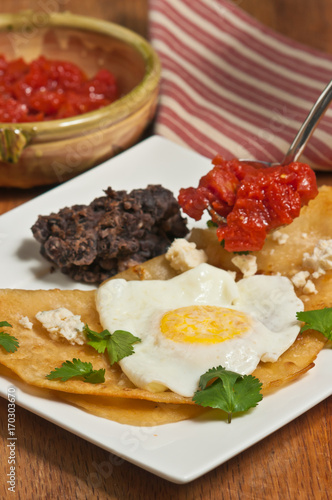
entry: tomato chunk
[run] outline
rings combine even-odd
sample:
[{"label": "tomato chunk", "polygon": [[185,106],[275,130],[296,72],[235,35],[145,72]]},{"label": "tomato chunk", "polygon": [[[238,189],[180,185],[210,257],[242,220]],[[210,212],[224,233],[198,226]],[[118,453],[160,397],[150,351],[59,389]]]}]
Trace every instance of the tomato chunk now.
[{"label": "tomato chunk", "polygon": [[105,69],[99,70],[95,76],[89,79],[79,67],[71,62],[55,60],[48,60],[43,55],[28,64],[21,58],[11,61],[7,61],[4,56],[0,54],[0,122],[20,123],[25,122],[51,120],[74,116],[91,111],[112,103],[119,95],[116,79],[112,73]]}]

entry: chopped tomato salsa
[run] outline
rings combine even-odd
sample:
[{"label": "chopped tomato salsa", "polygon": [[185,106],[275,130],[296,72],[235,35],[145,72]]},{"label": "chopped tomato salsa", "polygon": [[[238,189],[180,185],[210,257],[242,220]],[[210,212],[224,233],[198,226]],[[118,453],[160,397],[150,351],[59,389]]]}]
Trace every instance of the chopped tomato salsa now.
[{"label": "chopped tomato salsa", "polygon": [[210,213],[213,222],[217,224],[217,235],[219,240],[223,241],[225,249],[232,252],[249,251],[257,251],[262,248],[267,235],[271,231],[281,226],[292,223],[293,219],[299,216],[301,207],[317,196],[318,192],[315,173],[307,164],[294,162],[286,166],[264,167],[258,167],[246,164],[235,159],[227,161],[218,155],[213,159],[214,168],[200,179],[198,188],[189,187],[181,189],[178,198],[179,203],[185,213],[196,220],[200,220],[205,209]]},{"label": "chopped tomato salsa", "polygon": [[74,116],[91,111],[112,103],[118,96],[117,84],[114,76],[107,69],[101,69],[94,77],[89,79],[79,67],[72,63],[64,61],[49,60],[42,56],[28,64],[21,58],[7,62],[4,56],[0,55],[0,122],[6,122],[17,123],[60,119]]}]

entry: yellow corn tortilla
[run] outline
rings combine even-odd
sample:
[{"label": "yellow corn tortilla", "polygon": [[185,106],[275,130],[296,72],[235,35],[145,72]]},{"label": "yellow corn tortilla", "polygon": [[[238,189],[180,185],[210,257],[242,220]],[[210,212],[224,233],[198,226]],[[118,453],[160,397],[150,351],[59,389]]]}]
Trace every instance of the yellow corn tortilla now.
[{"label": "yellow corn tortilla", "polygon": [[[80,291],[42,290],[33,291],[19,290],[0,290],[0,318],[4,317],[14,327],[4,329],[15,335],[21,345],[15,353],[9,354],[0,348],[0,373],[7,376],[16,376],[30,385],[54,392],[54,396],[76,405],[93,414],[123,423],[134,425],[157,425],[178,421],[200,415],[207,410],[194,405],[191,399],[180,396],[170,391],[159,393],[151,393],[135,387],[123,373],[117,364],[110,366],[106,357],[97,353],[91,346],[69,345],[67,341],[52,341],[45,329],[34,317],[38,311],[65,306],[75,314],[79,314],[84,322],[88,323],[90,328],[100,331],[101,327],[95,307],[94,298],[95,292]],[[325,343],[326,339],[316,332],[306,331],[276,363],[261,363],[253,374],[261,380],[265,392],[289,381],[302,374],[313,366],[314,359]],[[72,379],[65,382],[44,378],[56,367],[60,367],[63,362],[75,358],[91,362],[94,369],[105,368],[105,384],[91,384]],[[19,322],[22,315],[27,316],[33,323],[32,331],[24,327]]]},{"label": "yellow corn tortilla", "polygon": [[[14,378],[44,390],[47,396],[52,395],[78,406],[93,414],[119,422],[133,425],[148,426],[174,422],[194,417],[206,411],[205,409],[194,405],[192,401],[170,392],[155,394],[136,388],[122,372],[117,364],[110,366],[106,357],[100,354],[88,345],[71,345],[66,341],[53,341],[35,316],[40,310],[48,310],[63,306],[81,316],[82,321],[88,323],[93,330],[102,331],[95,305],[95,291],[31,290],[0,290],[0,318],[6,317],[12,328],[6,327],[2,329],[13,335],[19,340],[20,346],[15,353],[8,353],[0,347],[0,374]],[[65,382],[57,380],[51,381],[44,377],[58,366],[59,368],[64,361],[78,358],[92,363],[94,369],[105,368],[105,384],[94,384],[72,379]],[[31,331],[20,324],[22,316],[27,316],[33,324]]]},{"label": "yellow corn tortilla", "polygon": [[[4,349],[0,349],[0,363],[10,369],[23,380],[27,383],[38,387],[71,393],[97,395],[146,400],[178,404],[184,404],[191,400],[168,391],[163,393],[152,393],[135,387],[122,372],[118,364],[110,365],[107,357],[98,353],[95,349],[86,344],[82,345],[72,345],[65,340],[56,341],[51,339],[47,331],[34,316],[40,311],[54,309],[60,307],[65,307],[75,314],[79,315],[84,323],[88,324],[90,328],[96,331],[102,331],[95,305],[95,291],[67,290],[17,290],[8,289],[0,291],[0,318],[5,318],[13,327],[3,329],[18,339],[20,346],[16,352],[9,354]],[[84,362],[91,362],[95,370],[105,368],[105,384],[91,384],[80,380],[72,379],[65,382],[58,380],[48,380],[45,376],[65,361],[77,358]],[[33,324],[32,329],[28,329],[20,324],[21,317],[26,315]]]},{"label": "yellow corn tortilla", "polygon": [[[14,327],[5,329],[19,340],[20,346],[16,353],[8,354],[0,347],[0,362],[2,369],[15,374],[28,384],[53,391],[55,395],[98,415],[132,425],[155,425],[179,420],[197,415],[206,410],[195,406],[190,398],[185,398],[170,391],[152,393],[135,387],[122,372],[118,365],[110,366],[107,358],[99,354],[90,346],[71,345],[67,342],[51,340],[46,330],[34,317],[39,311],[64,307],[81,316],[82,321],[94,330],[102,331],[95,305],[95,292],[74,290],[7,290],[0,290],[0,321],[7,321]],[[300,269],[303,252],[312,250],[319,239],[332,238],[331,224],[326,224],[326,219],[332,212],[332,188],[322,188],[318,197],[305,208],[300,218],[295,220],[292,225],[281,230],[288,231],[290,236],[286,244],[281,245],[269,238],[261,253],[257,255],[259,271],[268,274],[278,272],[290,277]],[[274,363],[261,363],[253,373],[263,384],[264,393],[288,382],[301,375],[314,366],[316,356],[326,343],[326,339],[320,333],[309,330],[299,337],[291,347]],[[64,362],[75,358],[91,362],[94,369],[105,368],[105,383],[96,385],[73,379],[66,382],[47,380],[46,375]],[[152,260],[123,272],[117,276],[128,280],[157,279],[168,279],[177,274],[163,255]],[[198,247],[206,250],[211,264],[230,269],[234,267],[228,263],[229,254],[225,253],[211,230],[195,230],[192,236]],[[305,295],[299,294],[308,310],[332,306],[331,271],[315,280],[317,294]],[[20,324],[21,317],[26,315],[33,324],[33,328],[29,330]],[[308,237],[303,237],[304,231]]]}]

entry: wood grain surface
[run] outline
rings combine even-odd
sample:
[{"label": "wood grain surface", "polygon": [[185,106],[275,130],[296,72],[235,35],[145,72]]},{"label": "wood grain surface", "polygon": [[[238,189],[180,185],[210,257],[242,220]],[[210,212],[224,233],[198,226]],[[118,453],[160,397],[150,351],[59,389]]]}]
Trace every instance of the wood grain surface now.
[{"label": "wood grain surface", "polygon": [[[271,499],[322,500],[331,498],[331,430],[332,398],[326,400],[262,441],[204,476],[186,485],[176,485],[159,478],[85,441],[25,410],[16,405],[16,493],[8,492],[7,400],[0,398],[0,498],[39,499],[111,499],[122,500],[151,499],[208,500],[212,499],[231,500]],[[328,0],[236,0],[236,4],[267,25],[288,36],[321,50],[332,53],[332,2]],[[0,0],[0,12],[12,12],[24,9],[58,5],[59,9],[106,19],[126,26],[146,37],[148,36],[148,0],[15,0]],[[0,188],[0,214],[5,212],[44,192],[46,188],[37,188],[25,191]],[[332,174],[318,174],[319,184],[332,184]]]}]

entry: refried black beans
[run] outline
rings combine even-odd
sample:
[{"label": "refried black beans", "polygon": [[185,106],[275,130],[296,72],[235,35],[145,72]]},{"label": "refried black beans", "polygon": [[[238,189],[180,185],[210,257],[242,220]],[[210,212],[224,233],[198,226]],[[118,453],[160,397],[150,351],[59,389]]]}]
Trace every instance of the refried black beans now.
[{"label": "refried black beans", "polygon": [[144,189],[136,189],[128,193],[124,190],[116,191],[109,187],[104,191],[106,195],[95,199],[88,205],[76,205],[64,208],[47,216],[40,216],[31,229],[35,238],[41,245],[41,254],[63,272],[76,281],[99,284],[106,279],[132,266],[164,253],[174,239],[184,237],[188,232],[186,224],[187,220],[182,217],[178,203],[171,192],[160,185],[150,185]]}]

